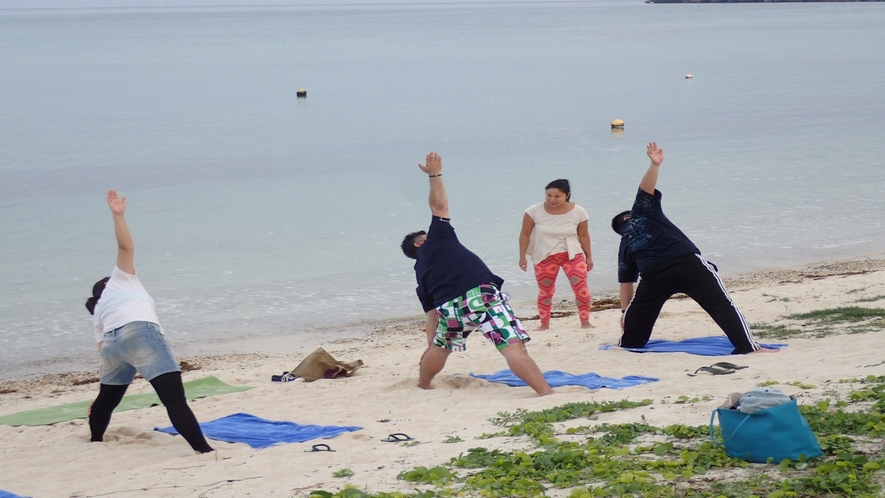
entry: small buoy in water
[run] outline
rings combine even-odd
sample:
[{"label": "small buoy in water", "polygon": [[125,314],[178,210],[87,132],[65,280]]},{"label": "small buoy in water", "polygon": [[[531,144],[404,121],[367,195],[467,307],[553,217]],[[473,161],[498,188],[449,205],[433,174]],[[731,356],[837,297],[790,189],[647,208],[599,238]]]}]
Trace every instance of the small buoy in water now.
[{"label": "small buoy in water", "polygon": [[306,98],[307,94],[307,91],[304,89],[302,88],[297,90],[296,94],[298,98]]},{"label": "small buoy in water", "polygon": [[686,74],[685,79],[692,79],[693,77],[693,75],[689,73],[690,74]]},{"label": "small buoy in water", "polygon": [[623,129],[624,127],[624,121],[620,119],[616,119],[611,122],[611,128],[614,129]]}]

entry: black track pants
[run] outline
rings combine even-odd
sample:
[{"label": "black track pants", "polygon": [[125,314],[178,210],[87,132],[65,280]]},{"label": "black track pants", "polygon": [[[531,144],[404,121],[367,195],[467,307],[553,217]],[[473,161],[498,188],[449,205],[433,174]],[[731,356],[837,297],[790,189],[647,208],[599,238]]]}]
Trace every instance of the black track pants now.
[{"label": "black track pants", "polygon": [[697,302],[713,319],[726,335],[734,346],[733,354],[742,354],[761,349],[754,339],[744,316],[732,301],[714,266],[699,255],[692,255],[678,259],[661,270],[654,270],[643,276],[638,285],[634,297],[626,309],[625,320],[625,329],[617,345],[628,348],[640,348],[645,346],[651,335],[655,323],[665,302],[675,293],[684,293]]}]

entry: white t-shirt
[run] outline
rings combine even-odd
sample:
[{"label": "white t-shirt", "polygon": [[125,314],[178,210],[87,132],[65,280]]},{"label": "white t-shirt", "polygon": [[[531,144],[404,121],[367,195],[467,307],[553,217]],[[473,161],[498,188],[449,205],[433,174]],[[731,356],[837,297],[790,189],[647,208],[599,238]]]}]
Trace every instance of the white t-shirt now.
[{"label": "white t-shirt", "polygon": [[159,325],[159,320],[155,308],[155,302],[142,285],[136,275],[127,273],[115,266],[111,276],[94,310],[94,325],[96,341],[101,343],[104,333],[118,328],[131,322],[138,321],[152,322]]},{"label": "white t-shirt", "polygon": [[551,214],[546,211],[543,202],[529,207],[525,212],[531,217],[535,224],[528,248],[528,253],[535,264],[539,263],[553,254],[567,252],[570,260],[578,254],[583,253],[583,249],[577,235],[577,226],[582,222],[589,220],[589,216],[585,209],[576,204],[570,212],[562,214]]}]

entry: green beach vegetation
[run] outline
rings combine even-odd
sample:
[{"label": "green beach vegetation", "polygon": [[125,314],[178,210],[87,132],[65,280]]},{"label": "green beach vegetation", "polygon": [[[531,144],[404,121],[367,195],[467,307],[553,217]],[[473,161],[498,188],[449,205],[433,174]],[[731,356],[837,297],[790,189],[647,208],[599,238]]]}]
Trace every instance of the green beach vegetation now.
[{"label": "green beach vegetation", "polygon": [[[642,415],[635,422],[618,424],[592,424],[597,414],[633,410],[653,404],[653,400],[570,403],[540,411],[503,412],[490,421],[502,430],[476,439],[521,438],[525,449],[506,451],[477,446],[442,463],[430,462],[399,474],[398,479],[415,485],[412,492],[375,492],[351,483],[336,491],[316,490],[309,493],[312,498],[346,498],[528,497],[552,495],[573,498],[622,497],[800,498],[825,496],[882,497],[885,460],[885,375],[838,381],[846,390],[843,399],[828,398],[801,405],[800,410],[818,438],[825,455],[817,459],[785,460],[776,465],[754,464],[728,457],[722,447],[710,441],[708,426],[673,425],[658,427],[648,424]],[[679,397],[677,403],[695,403],[704,399]],[[586,425],[573,425],[582,420],[591,422]],[[804,389],[815,389],[809,385],[800,385]]]},{"label": "green beach vegetation", "polygon": [[[885,329],[885,308],[878,308],[854,306],[847,306],[815,310],[810,312],[787,314],[772,323],[752,323],[751,328],[758,339],[783,339],[793,337],[805,337],[818,338],[841,333],[862,333]],[[856,302],[873,302],[881,297],[874,298],[862,298]]]}]

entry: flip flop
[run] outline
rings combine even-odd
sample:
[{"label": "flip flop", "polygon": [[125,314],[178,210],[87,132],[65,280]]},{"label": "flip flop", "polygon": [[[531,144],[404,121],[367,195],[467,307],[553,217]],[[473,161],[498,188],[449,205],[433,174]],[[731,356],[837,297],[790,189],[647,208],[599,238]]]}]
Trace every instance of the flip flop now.
[{"label": "flip flop", "polygon": [[707,372],[713,375],[723,375],[732,374],[737,370],[727,368],[719,367],[714,365],[709,367],[701,367],[694,372],[694,374],[690,373],[686,374],[689,376],[697,376],[701,372]]},{"label": "flip flop", "polygon": [[713,367],[720,367],[725,369],[738,370],[748,368],[748,366],[737,365],[732,363],[726,362],[719,362],[714,364],[710,366]]},{"label": "flip flop", "polygon": [[400,442],[411,441],[413,438],[403,433],[391,433],[387,438],[380,440],[386,442]]},{"label": "flip flop", "polygon": [[333,450],[326,444],[316,444],[312,446],[310,450],[305,450],[305,452],[335,452],[335,450]]}]

